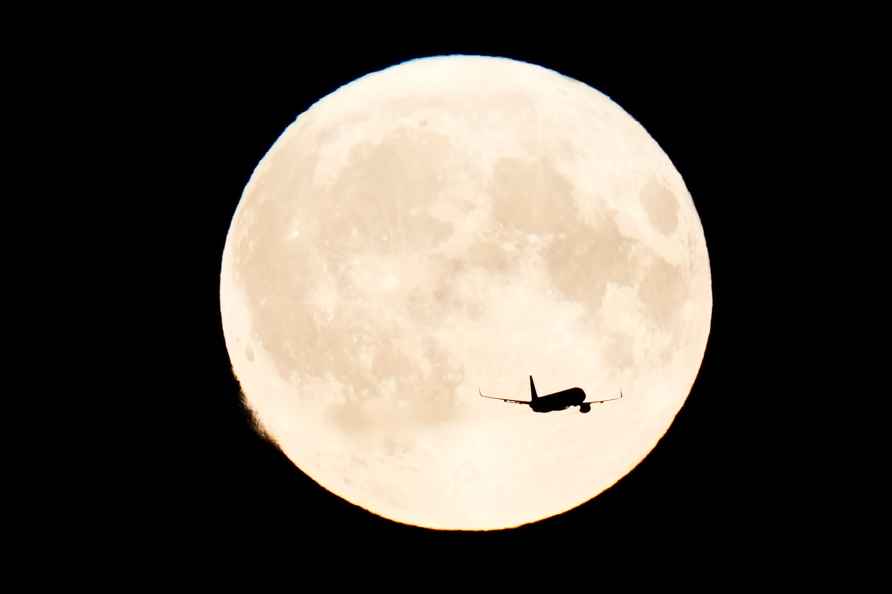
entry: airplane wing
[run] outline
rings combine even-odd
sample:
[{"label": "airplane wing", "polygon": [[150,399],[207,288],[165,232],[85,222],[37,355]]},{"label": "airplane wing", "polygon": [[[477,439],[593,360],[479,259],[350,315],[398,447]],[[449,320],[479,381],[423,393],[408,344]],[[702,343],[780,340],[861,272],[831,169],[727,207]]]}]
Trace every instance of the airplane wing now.
[{"label": "airplane wing", "polygon": [[493,396],[489,396],[482,394],[478,387],[478,391],[481,397],[492,399],[500,400],[504,402],[519,404],[529,405],[531,401],[526,401],[516,400],[505,398]]},{"label": "airplane wing", "polygon": [[623,398],[622,390],[619,396],[614,398],[607,399],[601,400],[587,401],[583,403],[585,404],[592,404],[608,402],[621,399]]}]

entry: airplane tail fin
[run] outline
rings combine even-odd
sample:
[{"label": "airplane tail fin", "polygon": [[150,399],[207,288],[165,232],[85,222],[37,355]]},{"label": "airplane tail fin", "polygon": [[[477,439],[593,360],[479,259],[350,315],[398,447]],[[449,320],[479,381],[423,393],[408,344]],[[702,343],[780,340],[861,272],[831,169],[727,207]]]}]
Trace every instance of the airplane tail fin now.
[{"label": "airplane tail fin", "polygon": [[531,398],[534,402],[538,399],[538,395],[536,389],[532,376],[530,376],[530,380]]}]

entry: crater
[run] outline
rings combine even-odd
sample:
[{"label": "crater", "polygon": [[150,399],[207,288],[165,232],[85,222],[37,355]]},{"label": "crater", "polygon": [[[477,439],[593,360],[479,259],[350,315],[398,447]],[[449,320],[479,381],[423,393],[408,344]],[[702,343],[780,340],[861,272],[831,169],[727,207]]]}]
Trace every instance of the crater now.
[{"label": "crater", "polygon": [[431,209],[454,182],[448,172],[455,170],[455,162],[459,157],[450,142],[443,136],[429,131],[397,129],[379,143],[363,143],[354,147],[346,164],[331,188],[320,189],[315,215],[319,221],[319,236],[333,239],[332,258],[345,253],[371,250],[384,253],[415,253],[435,248],[453,233],[453,225],[432,215]]},{"label": "crater", "polygon": [[545,257],[550,277],[555,286],[566,298],[585,305],[589,313],[595,313],[600,308],[608,283],[633,285],[638,267],[636,250],[637,242],[623,235],[619,229],[612,211],[607,210],[596,224],[590,226],[575,218],[549,245],[545,251]]},{"label": "crater", "polygon": [[[374,350],[371,369],[363,370],[356,366],[341,371],[338,380],[353,387],[345,402],[330,406],[330,417],[341,431],[353,434],[377,431],[395,431],[412,430],[420,426],[436,425],[452,421],[458,413],[455,394],[457,386],[463,381],[463,368],[450,359],[447,352],[430,340],[425,341],[418,358],[403,350],[403,346],[393,336],[393,340],[382,340]],[[386,413],[374,412],[369,409],[373,400],[378,400],[377,406],[386,407]],[[384,391],[385,384],[390,388]]]},{"label": "crater", "polygon": [[495,223],[502,223],[508,232],[515,231],[525,234],[535,234],[544,235],[556,233],[572,225],[579,215],[573,196],[573,185],[546,160],[526,160],[507,158],[498,161],[495,165],[489,192],[493,200],[493,215]]},{"label": "crater", "polygon": [[432,340],[427,340],[424,348],[425,358],[429,365],[420,386],[414,387],[419,390],[417,396],[408,398],[410,404],[409,411],[415,421],[424,425],[438,425],[451,421],[457,413],[456,404],[456,389],[465,377],[463,367],[449,357],[448,352]]},{"label": "crater", "polygon": [[[493,213],[496,222],[504,224],[504,237],[533,235],[546,239],[543,256],[552,282],[565,298],[583,304],[590,313],[599,309],[608,282],[630,285],[634,282],[635,262],[634,250],[636,242],[621,234],[612,211],[603,211],[600,219],[594,225],[583,221],[574,196],[574,185],[546,160],[530,161],[515,159],[503,159],[496,164],[492,185]],[[491,247],[487,251],[499,270],[503,260],[508,261],[504,254]]]},{"label": "crater", "polygon": [[670,234],[675,231],[678,223],[678,215],[679,205],[675,196],[653,176],[640,192],[639,199],[647,214],[649,221],[657,230],[666,235]]},{"label": "crater", "polygon": [[348,402],[341,405],[331,407],[330,412],[330,418],[341,431],[349,434],[365,432],[373,426],[373,420],[369,414],[364,410],[364,404],[361,402]]},{"label": "crater", "polygon": [[482,269],[489,273],[494,273],[503,274],[508,272],[512,266],[512,253],[506,248],[506,244],[497,237],[483,237],[468,248],[464,256],[465,260],[468,265]]},{"label": "crater", "polygon": [[608,337],[606,346],[604,350],[604,356],[607,364],[607,368],[616,374],[620,374],[627,369],[633,368],[635,362],[634,339],[628,335],[623,333],[613,332]]},{"label": "crater", "polygon": [[682,271],[682,267],[673,265],[661,258],[655,257],[648,268],[639,288],[639,297],[645,308],[646,315],[658,328],[666,329],[674,325],[677,320],[682,306],[687,296],[687,288]]}]

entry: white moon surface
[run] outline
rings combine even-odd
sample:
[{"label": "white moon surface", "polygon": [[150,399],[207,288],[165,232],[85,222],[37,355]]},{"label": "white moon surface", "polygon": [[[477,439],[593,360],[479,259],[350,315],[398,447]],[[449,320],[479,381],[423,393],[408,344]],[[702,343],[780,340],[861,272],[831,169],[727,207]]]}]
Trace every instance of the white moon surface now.
[{"label": "white moon surface", "polygon": [[[300,469],[331,492],[374,513],[396,521],[436,529],[500,529],[544,519],[589,501],[633,469],[667,431],[690,391],[704,354],[713,309],[707,246],[693,202],[675,166],[642,126],[603,93],[541,66],[499,58],[450,55],[407,62],[360,78],[318,101],[287,128],[258,165],[244,191],[229,230],[222,261],[220,298],[226,345],[246,402],[265,433]],[[478,391],[529,399],[528,375],[533,375],[540,395],[579,385],[592,400],[625,394],[621,401],[594,406],[588,415],[575,408],[547,414],[478,397]]]}]

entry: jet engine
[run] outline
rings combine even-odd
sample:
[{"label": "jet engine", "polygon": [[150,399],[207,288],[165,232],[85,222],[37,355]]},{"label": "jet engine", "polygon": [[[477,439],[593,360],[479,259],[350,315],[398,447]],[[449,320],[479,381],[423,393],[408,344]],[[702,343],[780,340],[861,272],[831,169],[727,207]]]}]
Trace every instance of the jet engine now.
[{"label": "jet engine", "polygon": [[589,403],[582,403],[584,404],[580,404],[579,408],[581,413],[586,413],[590,412],[591,408],[591,404]]}]

